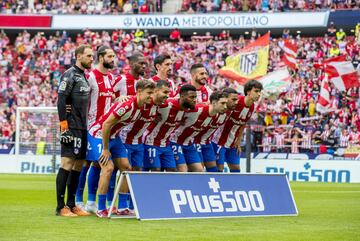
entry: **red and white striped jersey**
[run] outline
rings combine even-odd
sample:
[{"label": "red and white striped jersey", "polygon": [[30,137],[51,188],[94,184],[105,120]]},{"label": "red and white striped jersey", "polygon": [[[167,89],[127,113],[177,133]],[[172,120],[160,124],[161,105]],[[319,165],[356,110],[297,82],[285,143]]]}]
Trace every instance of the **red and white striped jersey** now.
[{"label": "red and white striped jersey", "polygon": [[285,142],[285,137],[284,133],[275,133],[274,135],[276,146],[276,148],[284,148]]},{"label": "red and white striped jersey", "polygon": [[271,150],[272,140],[271,136],[264,136],[262,139],[263,152],[270,152]]},{"label": "red and white striped jersey", "polygon": [[[211,95],[213,91],[211,90],[209,86],[205,85],[203,86],[202,86],[196,91],[197,95],[197,100],[196,98],[197,103],[203,103],[210,102],[210,95]],[[180,90],[181,86],[179,86],[176,92],[175,96],[178,97],[179,97]],[[186,84],[190,84],[192,83],[188,83]]]},{"label": "red and white striped jersey", "polygon": [[[175,97],[176,89],[174,81],[170,79],[166,79],[166,80],[170,85],[170,93],[169,97]],[[149,80],[151,80],[155,82],[159,81],[160,79],[161,81],[160,77],[159,77],[156,75],[154,76]]]},{"label": "red and white striped jersey", "polygon": [[239,96],[237,105],[234,110],[232,110],[227,121],[226,121],[224,125],[217,130],[214,135],[213,142],[217,144],[226,148],[230,148],[234,147],[236,139],[240,132],[241,127],[245,125],[248,120],[250,119],[252,114],[254,110],[254,103],[250,107],[246,107],[244,102],[245,98],[244,96]]},{"label": "red and white striped jersey", "polygon": [[210,116],[209,111],[209,105],[203,104],[197,104],[195,110],[190,111],[186,113],[184,118],[185,120],[184,124],[180,125],[172,134],[170,138],[171,141],[176,143],[179,145],[183,145],[187,146],[192,144],[195,136],[202,130],[209,126],[214,116]]},{"label": "red and white striped jersey", "polygon": [[226,112],[226,113],[214,116],[211,121],[207,128],[201,130],[194,138],[194,143],[204,145],[210,144],[211,140],[212,141],[214,134],[218,128],[219,128],[224,124],[227,119],[229,115],[230,111]]},{"label": "red and white striped jersey", "polygon": [[90,135],[96,138],[102,138],[102,128],[103,124],[110,115],[112,114],[120,121],[115,125],[111,128],[110,137],[111,139],[115,138],[121,130],[121,129],[130,124],[136,121],[140,116],[141,108],[138,107],[136,96],[134,96],[127,101],[122,103],[116,102],[110,107],[109,111],[102,116],[90,127],[89,132]]},{"label": "red and white striped jersey", "polygon": [[359,143],[360,137],[360,133],[358,132],[351,132],[350,134],[351,144],[354,144]]},{"label": "red and white striped jersey", "polygon": [[304,134],[302,140],[303,138],[302,143],[301,145],[303,149],[311,149],[312,147],[312,135],[310,134]]},{"label": "red and white striped jersey", "polygon": [[88,74],[88,81],[91,89],[89,106],[88,117],[88,129],[93,125],[95,121],[99,119],[110,108],[112,101],[113,89],[111,84],[113,80],[113,75],[109,73],[105,74],[101,73],[99,70],[95,69]]},{"label": "red and white striped jersey", "polygon": [[349,146],[349,142],[351,138],[350,139],[350,135],[346,135],[340,134],[340,147],[347,147]]},{"label": "red and white striped jersey", "polygon": [[136,91],[135,86],[137,81],[141,79],[141,77],[139,78],[135,78],[132,74],[128,73],[126,73],[126,74],[118,76],[113,83],[113,90],[114,92],[116,97],[123,96],[135,95],[136,93]]},{"label": "red and white striped jersey", "polygon": [[299,139],[297,138],[293,138],[291,141],[291,153],[299,153]]},{"label": "red and white striped jersey", "polygon": [[141,110],[141,115],[139,119],[127,126],[121,131],[120,135],[123,143],[127,144],[131,144],[134,145],[143,143],[143,135],[151,123],[155,121],[155,119],[158,114],[158,106],[152,103],[150,104],[145,104]]},{"label": "red and white striped jersey", "polygon": [[301,103],[302,97],[301,93],[297,93],[299,94],[294,94],[293,97],[293,103],[295,107],[300,107]]},{"label": "red and white striped jersey", "polygon": [[169,143],[169,139],[172,132],[183,122],[184,116],[185,111],[180,109],[180,104],[178,98],[172,98],[167,100],[164,105],[159,106],[158,111],[161,117],[161,121],[157,122],[152,122],[144,135],[145,144],[150,145],[162,147],[166,147]]}]

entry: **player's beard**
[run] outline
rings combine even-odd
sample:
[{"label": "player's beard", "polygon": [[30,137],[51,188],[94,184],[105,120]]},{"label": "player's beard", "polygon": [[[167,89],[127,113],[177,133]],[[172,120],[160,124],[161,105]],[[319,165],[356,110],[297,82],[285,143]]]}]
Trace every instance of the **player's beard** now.
[{"label": "player's beard", "polygon": [[91,67],[91,63],[81,62],[82,67],[86,69],[90,69]]},{"label": "player's beard", "polygon": [[186,102],[184,102],[183,105],[184,108],[189,109],[194,109],[195,106],[190,104]]},{"label": "player's beard", "polygon": [[103,67],[107,69],[110,69],[114,68],[114,62],[106,62],[106,60],[103,64]]},{"label": "player's beard", "polygon": [[205,85],[206,81],[206,78],[203,84],[200,80],[200,78],[196,78],[195,81],[197,83],[200,85]]}]

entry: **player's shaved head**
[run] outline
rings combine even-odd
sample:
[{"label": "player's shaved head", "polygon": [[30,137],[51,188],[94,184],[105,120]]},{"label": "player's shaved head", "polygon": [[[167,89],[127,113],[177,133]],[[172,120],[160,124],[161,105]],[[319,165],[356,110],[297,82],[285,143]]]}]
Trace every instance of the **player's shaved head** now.
[{"label": "player's shaved head", "polygon": [[193,73],[198,69],[201,68],[205,68],[205,66],[203,64],[199,63],[197,64],[193,64],[190,69],[190,73],[192,74]]}]

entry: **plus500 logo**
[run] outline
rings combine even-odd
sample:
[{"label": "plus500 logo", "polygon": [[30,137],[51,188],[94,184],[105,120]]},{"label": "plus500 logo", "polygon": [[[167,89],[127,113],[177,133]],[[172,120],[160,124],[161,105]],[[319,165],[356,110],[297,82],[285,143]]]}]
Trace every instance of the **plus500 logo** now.
[{"label": "plus500 logo", "polygon": [[[267,167],[266,169],[266,173],[285,173],[291,181],[305,181],[328,182],[340,182],[338,183],[344,182],[349,183],[350,181],[350,171],[346,170],[328,170],[316,169],[301,171],[288,171],[283,168],[273,167]],[[310,168],[306,168],[304,169],[308,169]]]},{"label": "plus500 logo", "polygon": [[193,195],[192,190],[169,190],[170,194],[175,213],[180,214],[183,212],[182,208],[189,207],[192,213],[210,213],[233,212],[249,212],[253,211],[260,212],[265,210],[263,200],[260,192],[256,190],[247,192],[243,191],[217,191],[220,195]]}]

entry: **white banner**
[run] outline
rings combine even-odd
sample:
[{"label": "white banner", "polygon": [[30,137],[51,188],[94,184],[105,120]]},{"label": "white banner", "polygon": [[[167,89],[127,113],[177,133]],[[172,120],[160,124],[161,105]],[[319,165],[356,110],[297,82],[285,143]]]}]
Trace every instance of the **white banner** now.
[{"label": "white banner", "polygon": [[[251,173],[286,173],[290,181],[302,181],[323,182],[327,182],[360,183],[360,161],[330,160],[313,160],[273,159],[251,159]],[[246,164],[246,159],[241,159],[242,168],[245,168]]]},{"label": "white banner", "polygon": [[97,29],[172,29],[176,28],[181,29],[240,29],[263,28],[267,29],[272,28],[321,27],[327,26],[329,11],[324,12],[306,12],[272,13],[230,13],[208,14],[178,14],[144,15],[140,14],[134,15],[54,15],[52,19],[52,28],[57,29],[85,29],[83,28]]},{"label": "white banner", "polygon": [[[36,174],[49,174],[53,173],[52,162],[52,155],[0,155],[0,173],[13,173]],[[60,157],[58,155],[56,162],[56,170],[58,170],[60,161]]]}]

